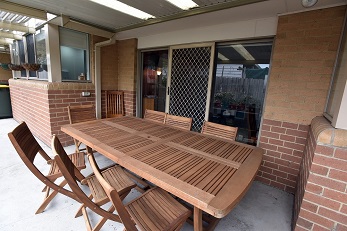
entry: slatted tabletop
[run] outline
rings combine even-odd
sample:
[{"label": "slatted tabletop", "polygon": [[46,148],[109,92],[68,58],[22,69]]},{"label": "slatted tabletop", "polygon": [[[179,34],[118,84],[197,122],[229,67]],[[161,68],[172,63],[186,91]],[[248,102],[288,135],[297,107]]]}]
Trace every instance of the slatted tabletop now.
[{"label": "slatted tabletop", "polygon": [[134,117],[119,117],[115,118],[98,120],[77,124],[63,126],[62,131],[79,140],[88,146],[133,172],[189,203],[197,208],[210,214],[217,218],[221,218],[228,214],[244,195],[251,184],[261,163],[263,150],[256,147],[190,131],[186,131],[165,125]]}]

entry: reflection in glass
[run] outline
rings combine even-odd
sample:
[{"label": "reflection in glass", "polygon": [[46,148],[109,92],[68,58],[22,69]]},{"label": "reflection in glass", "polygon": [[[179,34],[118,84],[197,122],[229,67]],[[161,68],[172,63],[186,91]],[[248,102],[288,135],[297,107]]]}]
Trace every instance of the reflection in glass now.
[{"label": "reflection in glass", "polygon": [[229,126],[238,127],[237,141],[246,143],[256,145],[257,141],[264,100],[267,81],[269,70],[269,64],[271,55],[272,43],[239,44],[217,45],[216,50],[217,56],[213,87],[209,117],[209,121]]},{"label": "reflection in glass", "polygon": [[167,79],[168,63],[168,50],[160,50],[158,51],[143,52],[142,57],[143,61],[142,76],[142,87],[143,113],[147,109],[165,112],[166,88]]}]

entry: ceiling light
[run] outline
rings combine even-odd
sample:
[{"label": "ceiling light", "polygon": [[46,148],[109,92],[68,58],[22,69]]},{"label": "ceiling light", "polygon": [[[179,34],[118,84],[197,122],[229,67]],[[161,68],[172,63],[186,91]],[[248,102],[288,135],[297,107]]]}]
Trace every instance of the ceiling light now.
[{"label": "ceiling light", "polygon": [[239,45],[231,45],[231,47],[235,49],[241,56],[247,60],[255,60],[255,59],[242,45],[238,44]]},{"label": "ceiling light", "polygon": [[194,1],[190,0],[165,0],[176,6],[184,10],[187,10],[194,7],[198,7],[198,6]]},{"label": "ceiling light", "polygon": [[113,1],[107,0],[89,0],[93,2],[121,12],[132,16],[135,17],[142,19],[155,18],[155,16],[154,16],[142,11],[123,3],[116,0],[111,0]]},{"label": "ceiling light", "polygon": [[224,61],[228,61],[229,59],[222,54],[218,52],[218,57],[219,59]]}]

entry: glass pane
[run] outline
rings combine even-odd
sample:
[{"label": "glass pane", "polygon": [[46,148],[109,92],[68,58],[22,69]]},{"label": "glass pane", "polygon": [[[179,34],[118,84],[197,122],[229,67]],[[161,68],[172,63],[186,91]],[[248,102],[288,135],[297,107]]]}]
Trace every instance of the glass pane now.
[{"label": "glass pane", "polygon": [[39,79],[48,79],[47,61],[46,48],[46,38],[45,40],[46,32],[46,25],[45,27],[36,32],[35,38],[36,58],[37,58],[36,62],[39,64],[41,64],[41,68],[38,71],[38,75]]},{"label": "glass pane", "polygon": [[79,80],[89,80],[89,70],[88,35],[84,33],[79,32],[62,28],[60,28],[60,50],[61,60],[62,76],[62,80],[78,81]]},{"label": "glass pane", "polygon": [[266,43],[217,45],[216,50],[216,67],[213,82],[213,93],[211,99],[211,103],[209,115],[209,121],[229,126],[238,127],[237,141],[254,145],[257,143],[259,128],[261,119],[269,68],[272,46],[272,42]]},{"label": "glass pane", "polygon": [[143,112],[147,109],[149,109],[163,112],[165,111],[166,89],[167,78],[168,64],[168,50],[162,50],[158,51],[143,52],[142,58],[143,56],[143,72],[142,74],[143,84],[142,88]]},{"label": "glass pane", "polygon": [[[35,56],[34,36],[33,34],[32,34],[25,36],[26,40],[27,48],[27,57],[28,63],[32,64],[36,63]],[[29,71],[29,77],[36,77],[36,71]]]}]

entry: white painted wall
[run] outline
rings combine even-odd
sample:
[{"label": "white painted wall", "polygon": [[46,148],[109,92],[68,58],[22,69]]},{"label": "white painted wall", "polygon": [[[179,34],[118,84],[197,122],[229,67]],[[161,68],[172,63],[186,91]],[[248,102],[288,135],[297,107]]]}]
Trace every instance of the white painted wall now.
[{"label": "white painted wall", "polygon": [[192,43],[203,42],[228,41],[240,39],[247,39],[265,37],[270,36],[274,36],[276,33],[278,17],[270,17],[268,18],[257,19],[251,20],[234,22],[203,27],[192,28],[181,30],[172,31],[163,33],[158,33],[153,35],[138,37],[138,49],[142,49],[159,47],[163,47],[173,45]]}]

